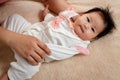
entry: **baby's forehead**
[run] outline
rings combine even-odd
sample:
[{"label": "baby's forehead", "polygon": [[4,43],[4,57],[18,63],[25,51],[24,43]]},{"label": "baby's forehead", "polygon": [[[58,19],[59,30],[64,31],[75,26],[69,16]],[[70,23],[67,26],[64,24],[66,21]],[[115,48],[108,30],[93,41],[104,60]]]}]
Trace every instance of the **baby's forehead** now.
[{"label": "baby's forehead", "polygon": [[[93,18],[95,19],[100,19],[104,21],[104,16],[102,12],[95,11],[93,12],[85,13],[87,14],[91,17],[95,17]],[[100,18],[98,18],[98,17],[99,17]]]},{"label": "baby's forehead", "polygon": [[97,14],[101,16],[103,15],[102,12],[98,11],[92,11],[94,12],[89,12],[84,14],[91,14],[92,15]]}]

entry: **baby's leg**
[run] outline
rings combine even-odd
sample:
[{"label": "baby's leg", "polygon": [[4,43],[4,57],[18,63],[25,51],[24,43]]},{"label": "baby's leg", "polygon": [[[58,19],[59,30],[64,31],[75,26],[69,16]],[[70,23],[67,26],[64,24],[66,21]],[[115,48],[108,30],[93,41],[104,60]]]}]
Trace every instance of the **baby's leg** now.
[{"label": "baby's leg", "polygon": [[23,58],[16,53],[15,52],[15,57],[17,61],[18,62],[14,62],[10,63],[11,66],[9,70],[8,71],[8,76],[10,80],[24,80],[32,78],[39,70],[41,63],[39,65],[35,66],[33,66],[30,64]]},{"label": "baby's leg", "polygon": [[1,80],[9,80],[8,77],[8,75],[7,74],[3,75],[3,76]]},{"label": "baby's leg", "polygon": [[2,28],[3,27],[9,30],[13,31],[17,33],[20,33],[24,30],[30,27],[31,25],[32,24],[25,19],[25,18],[20,15],[16,14],[14,14],[10,16],[6,19],[5,20],[2,24]]}]

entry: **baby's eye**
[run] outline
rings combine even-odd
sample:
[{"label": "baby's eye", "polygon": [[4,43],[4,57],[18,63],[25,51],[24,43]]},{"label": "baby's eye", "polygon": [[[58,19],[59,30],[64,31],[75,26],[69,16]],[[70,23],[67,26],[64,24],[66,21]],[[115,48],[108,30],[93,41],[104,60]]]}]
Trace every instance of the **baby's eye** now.
[{"label": "baby's eye", "polygon": [[91,28],[92,31],[95,32],[94,28]]},{"label": "baby's eye", "polygon": [[90,22],[90,20],[87,16],[87,21]]}]

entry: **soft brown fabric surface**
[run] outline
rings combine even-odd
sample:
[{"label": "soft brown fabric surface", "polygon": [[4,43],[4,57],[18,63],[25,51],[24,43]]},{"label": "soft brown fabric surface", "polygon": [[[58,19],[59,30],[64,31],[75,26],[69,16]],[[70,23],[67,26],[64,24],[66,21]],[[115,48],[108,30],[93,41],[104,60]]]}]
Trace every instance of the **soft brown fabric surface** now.
[{"label": "soft brown fabric surface", "polygon": [[[67,0],[71,3],[77,8],[84,10],[90,9],[90,8],[98,6],[98,7],[101,6],[103,7],[110,6],[110,10],[113,11],[113,14],[115,21],[117,29],[111,34],[107,35],[107,36],[95,41],[91,43],[89,47],[88,47],[91,53],[89,56],[77,55],[73,57],[62,61],[58,61],[50,63],[44,64],[42,65],[40,71],[30,80],[119,80],[120,78],[119,73],[120,75],[120,43],[119,45],[120,39],[120,23],[119,25],[120,19],[120,4],[119,0]],[[13,13],[18,13],[22,15],[26,18],[31,22],[33,23],[37,21],[39,21],[38,14],[41,8],[42,10],[43,8],[43,7],[39,2],[27,1],[22,1],[16,0],[18,1],[9,2],[1,6],[0,4],[0,22],[2,21],[8,16]],[[9,49],[10,48],[3,47],[0,43],[0,74],[1,76],[3,72],[6,72],[9,66],[9,62],[13,60],[14,60],[13,55]],[[35,0],[38,1],[40,0]]]}]

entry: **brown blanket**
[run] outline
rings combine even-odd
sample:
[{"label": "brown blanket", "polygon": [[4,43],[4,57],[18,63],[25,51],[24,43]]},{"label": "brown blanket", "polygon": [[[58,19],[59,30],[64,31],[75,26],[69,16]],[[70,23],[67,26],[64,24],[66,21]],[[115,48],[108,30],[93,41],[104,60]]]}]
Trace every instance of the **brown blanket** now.
[{"label": "brown blanket", "polygon": [[[119,45],[120,39],[120,23],[119,25],[120,19],[120,4],[119,0],[67,0],[71,3],[77,8],[82,9],[80,10],[85,10],[89,9],[93,7],[104,7],[109,6],[111,11],[113,11],[113,15],[116,25],[117,28],[113,33],[106,36],[102,38],[91,43],[88,47],[91,53],[89,56],[77,55],[71,58],[61,61],[57,61],[49,63],[46,63],[41,66],[40,71],[30,80],[119,80],[120,78],[119,73],[120,75],[120,43]],[[40,10],[44,8],[42,4],[39,3],[41,2],[27,1],[13,0],[15,1],[7,2],[6,4],[2,5],[0,5],[0,22],[2,22],[5,18],[13,13],[18,13],[22,15],[28,20],[33,23],[39,21],[38,15]],[[4,46],[1,43],[0,46],[0,75],[7,71],[10,62],[14,60],[13,55],[8,47]],[[38,1],[40,0],[35,0]]]}]

